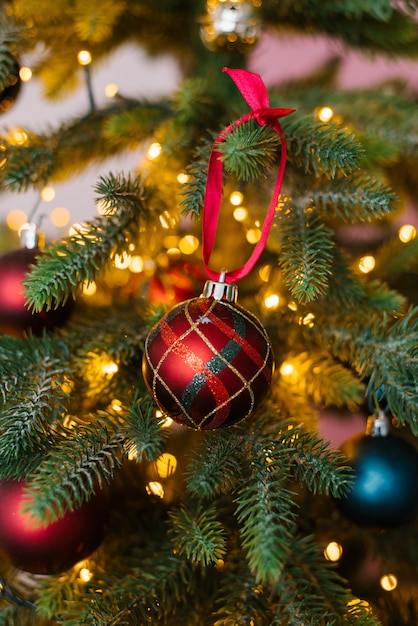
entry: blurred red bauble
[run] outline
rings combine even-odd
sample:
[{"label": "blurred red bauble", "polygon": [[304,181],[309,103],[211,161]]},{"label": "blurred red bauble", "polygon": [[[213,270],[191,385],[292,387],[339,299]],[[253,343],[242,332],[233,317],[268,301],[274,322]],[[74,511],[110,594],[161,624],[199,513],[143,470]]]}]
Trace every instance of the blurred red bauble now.
[{"label": "blurred red bauble", "polygon": [[73,302],[70,298],[64,305],[34,313],[28,309],[23,284],[32,266],[36,264],[37,257],[42,253],[40,249],[24,247],[7,252],[0,257],[0,333],[21,337],[30,328],[34,334],[40,334],[44,328],[49,330],[66,322],[72,309]]},{"label": "blurred red bauble", "polygon": [[270,385],[273,367],[273,357],[271,347],[266,331],[254,315],[233,301],[222,298],[206,297],[202,296],[176,305],[153,327],[146,340],[143,362],[143,374],[148,389],[161,410],[175,421],[195,429],[213,429],[234,424],[249,416],[266,394]]},{"label": "blurred red bauble", "polygon": [[98,547],[104,538],[109,509],[109,500],[107,491],[99,491],[91,500],[72,512],[67,512],[63,518],[44,526],[39,526],[39,522],[33,520],[30,512],[24,514],[21,509],[23,503],[27,502],[24,493],[25,481],[3,480],[0,483],[0,554],[15,567],[36,574],[57,574],[70,568],[93,553]]},{"label": "blurred red bauble", "polygon": [[175,304],[195,297],[200,294],[202,282],[206,279],[204,269],[201,264],[175,262],[157,272],[150,281],[148,297],[149,301],[155,304]]}]

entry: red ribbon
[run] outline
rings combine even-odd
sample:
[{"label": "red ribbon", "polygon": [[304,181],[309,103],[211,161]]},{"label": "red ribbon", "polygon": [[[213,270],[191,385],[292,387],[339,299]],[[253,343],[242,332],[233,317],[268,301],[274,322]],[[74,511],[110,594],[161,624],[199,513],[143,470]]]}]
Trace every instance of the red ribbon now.
[{"label": "red ribbon", "polygon": [[237,120],[222,131],[214,142],[209,160],[208,171],[202,218],[202,249],[204,266],[207,274],[212,280],[219,281],[220,273],[212,270],[208,267],[209,260],[213,250],[218,222],[222,195],[222,176],[223,168],[222,157],[223,153],[216,150],[217,145],[223,141],[225,136],[239,125],[253,118],[260,126],[269,125],[279,134],[281,141],[281,153],[278,174],[273,194],[262,229],[261,237],[256,244],[250,257],[245,264],[225,275],[225,281],[229,283],[241,279],[251,271],[259,258],[265,246],[278,202],[286,164],[286,145],[280,124],[277,118],[291,113],[295,109],[281,108],[270,108],[267,90],[260,76],[254,73],[243,70],[224,68],[223,71],[228,73],[233,80],[252,111]]}]

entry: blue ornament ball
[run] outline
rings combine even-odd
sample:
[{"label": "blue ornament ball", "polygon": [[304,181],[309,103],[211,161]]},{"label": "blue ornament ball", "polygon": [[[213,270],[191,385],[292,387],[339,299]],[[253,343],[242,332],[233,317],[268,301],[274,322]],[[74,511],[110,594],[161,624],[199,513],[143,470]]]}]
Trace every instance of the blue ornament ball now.
[{"label": "blue ornament ball", "polygon": [[412,520],[418,512],[418,451],[411,443],[399,436],[390,433],[384,436],[373,436],[369,434],[356,434],[343,443],[341,449],[348,458],[348,463],[355,471],[354,483],[349,493],[336,501],[342,513],[349,519],[360,526],[387,528],[400,526]]}]

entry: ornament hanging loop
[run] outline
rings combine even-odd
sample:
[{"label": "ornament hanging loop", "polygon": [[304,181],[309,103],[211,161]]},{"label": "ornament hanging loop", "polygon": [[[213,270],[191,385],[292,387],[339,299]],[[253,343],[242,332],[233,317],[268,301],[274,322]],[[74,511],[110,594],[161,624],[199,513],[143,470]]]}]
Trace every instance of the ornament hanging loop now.
[{"label": "ornament hanging loop", "polygon": [[366,434],[375,437],[385,437],[389,435],[390,429],[390,422],[384,411],[380,409],[370,416],[367,421]]},{"label": "ornament hanging loop", "polygon": [[[202,253],[204,266],[207,274],[214,281],[231,283],[246,276],[254,267],[265,247],[278,201],[285,170],[286,160],[286,145],[280,124],[277,118],[292,113],[295,109],[274,108],[270,107],[266,88],[260,76],[254,73],[243,70],[223,69],[233,80],[252,111],[237,120],[222,131],[214,142],[209,160],[202,219]],[[254,119],[261,126],[268,125],[272,127],[279,136],[281,141],[281,151],[279,169],[274,190],[261,232],[261,236],[256,244],[250,257],[241,267],[227,273],[222,281],[219,273],[209,269],[209,261],[214,245],[220,210],[222,195],[223,172],[222,153],[219,149],[219,145],[223,142],[227,134],[250,119]]]}]

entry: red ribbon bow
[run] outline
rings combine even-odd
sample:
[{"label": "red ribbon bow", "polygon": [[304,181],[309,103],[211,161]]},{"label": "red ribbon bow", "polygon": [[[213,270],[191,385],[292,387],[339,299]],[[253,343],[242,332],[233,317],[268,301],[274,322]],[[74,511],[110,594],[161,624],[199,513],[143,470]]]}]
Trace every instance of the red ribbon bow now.
[{"label": "red ribbon bow", "polygon": [[263,226],[261,236],[247,262],[241,267],[225,274],[225,282],[233,282],[242,278],[249,273],[256,263],[265,247],[277,204],[285,171],[286,159],[286,145],[280,124],[277,118],[290,114],[295,109],[281,108],[270,108],[267,90],[259,75],[245,70],[235,70],[224,67],[223,72],[228,73],[233,80],[252,111],[240,118],[221,132],[215,141],[210,155],[202,220],[202,244],[203,260],[206,272],[211,279],[218,281],[221,273],[212,271],[208,266],[209,260],[213,249],[219,216],[222,194],[222,174],[223,168],[222,153],[215,149],[217,145],[223,141],[225,136],[237,126],[252,118],[261,126],[269,125],[279,134],[281,141],[281,153],[278,174],[273,194]]}]

